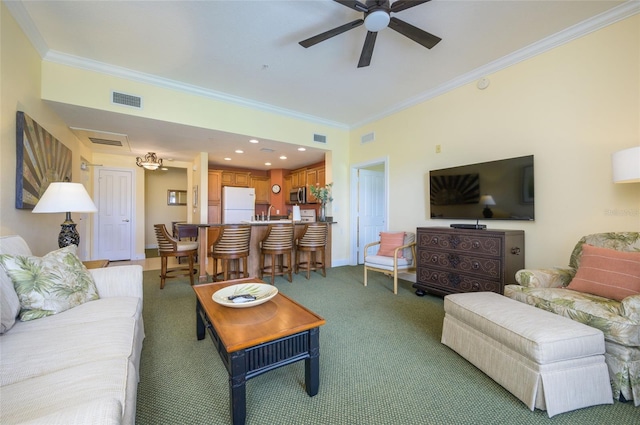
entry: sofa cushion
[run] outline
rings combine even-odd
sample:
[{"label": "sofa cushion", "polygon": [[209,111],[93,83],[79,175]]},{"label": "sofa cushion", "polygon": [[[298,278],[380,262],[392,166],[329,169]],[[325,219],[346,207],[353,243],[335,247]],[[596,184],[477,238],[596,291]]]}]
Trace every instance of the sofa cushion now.
[{"label": "sofa cushion", "polygon": [[504,295],[515,300],[549,311],[601,330],[604,334],[605,340],[615,342],[625,346],[640,346],[640,323],[622,315],[622,302],[594,295],[571,290],[566,288],[531,288],[518,285],[505,285]]},{"label": "sofa cushion", "polygon": [[[12,424],[25,422],[46,423],[39,419],[59,415],[74,415],[79,409],[84,410],[88,404],[108,406],[106,410],[112,412],[114,398],[121,407],[122,423],[135,423],[135,400],[137,375],[127,357],[117,357],[80,364],[9,385],[0,387],[1,409],[2,423]],[[96,420],[90,420],[87,424],[100,423]]]},{"label": "sofa cushion", "polygon": [[52,252],[43,257],[12,255],[4,254],[0,256],[0,264],[12,280],[21,305],[20,319],[24,321],[41,318],[67,310],[88,301],[98,299],[98,293],[93,278],[76,254],[77,246],[71,245]]},{"label": "sofa cushion", "polygon": [[101,359],[120,358],[130,359],[133,354],[136,325],[135,320],[131,318],[115,318],[97,322],[73,324],[58,328],[46,329],[15,333],[11,332],[3,335],[1,348],[2,360],[0,367],[0,385],[4,386],[68,368],[84,363],[91,363]]},{"label": "sofa cushion", "polygon": [[[0,266],[0,316],[1,321],[0,326],[0,334],[9,330],[13,325],[20,310],[20,305],[18,297],[13,286],[13,283]],[[0,254],[32,255],[29,247],[22,237],[15,235],[5,236],[0,237]]]},{"label": "sofa cushion", "polygon": [[[405,232],[380,232],[380,247],[377,255],[382,256],[393,257],[395,249],[403,245],[404,242]],[[398,251],[398,258],[402,258],[404,256],[403,250]]]},{"label": "sofa cushion", "polygon": [[592,294],[621,301],[628,296],[640,293],[640,252],[625,252],[584,244],[579,268],[574,278],[568,286],[569,289]]},{"label": "sofa cushion", "polygon": [[12,328],[15,322],[16,318],[20,311],[20,303],[11,280],[6,274],[4,270],[0,266],[0,335]]}]

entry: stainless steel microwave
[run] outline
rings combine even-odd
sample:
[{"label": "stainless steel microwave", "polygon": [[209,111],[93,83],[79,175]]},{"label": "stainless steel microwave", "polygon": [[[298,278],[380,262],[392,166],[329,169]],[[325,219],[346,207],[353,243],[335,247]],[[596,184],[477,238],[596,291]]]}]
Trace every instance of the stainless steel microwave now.
[{"label": "stainless steel microwave", "polygon": [[294,188],[290,190],[288,202],[290,204],[306,204],[307,200],[307,188],[305,187],[300,187],[298,188]]}]

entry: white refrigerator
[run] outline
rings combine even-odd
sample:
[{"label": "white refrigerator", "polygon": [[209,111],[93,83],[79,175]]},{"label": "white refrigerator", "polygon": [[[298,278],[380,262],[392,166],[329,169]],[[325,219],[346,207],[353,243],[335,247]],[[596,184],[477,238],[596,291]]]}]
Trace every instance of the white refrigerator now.
[{"label": "white refrigerator", "polygon": [[255,188],[245,188],[224,186],[222,189],[222,224],[237,224],[243,221],[250,221],[255,214]]}]

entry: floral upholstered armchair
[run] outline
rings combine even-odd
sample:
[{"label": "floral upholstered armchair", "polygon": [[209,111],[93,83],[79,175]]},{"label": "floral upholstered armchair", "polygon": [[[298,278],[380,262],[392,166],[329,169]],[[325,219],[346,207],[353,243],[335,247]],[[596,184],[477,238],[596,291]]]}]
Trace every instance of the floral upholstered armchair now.
[{"label": "floral upholstered armchair", "polygon": [[[617,233],[603,233],[587,235],[578,241],[570,257],[569,267],[534,270],[523,269],[516,273],[516,280],[520,285],[507,285],[504,292],[505,296],[566,317],[599,329],[605,334],[605,359],[608,366],[614,397],[623,400],[634,400],[635,407],[640,405],[640,232],[622,232]],[[624,280],[622,284],[616,283],[620,277]],[[596,266],[593,261],[600,262]]]}]

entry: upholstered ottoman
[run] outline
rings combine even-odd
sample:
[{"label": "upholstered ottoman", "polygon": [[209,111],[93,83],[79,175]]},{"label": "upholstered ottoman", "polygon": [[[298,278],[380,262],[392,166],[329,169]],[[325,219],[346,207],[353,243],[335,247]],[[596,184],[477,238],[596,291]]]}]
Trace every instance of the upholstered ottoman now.
[{"label": "upholstered ottoman", "polygon": [[532,410],[536,408],[547,411],[549,417],[576,409],[599,404],[612,404],[613,400],[607,367],[604,360],[604,339],[602,331],[508,298],[493,292],[475,292],[447,295],[444,299],[445,316],[441,341],[477,367],[523,402]]}]

